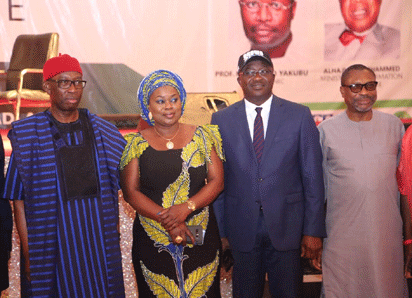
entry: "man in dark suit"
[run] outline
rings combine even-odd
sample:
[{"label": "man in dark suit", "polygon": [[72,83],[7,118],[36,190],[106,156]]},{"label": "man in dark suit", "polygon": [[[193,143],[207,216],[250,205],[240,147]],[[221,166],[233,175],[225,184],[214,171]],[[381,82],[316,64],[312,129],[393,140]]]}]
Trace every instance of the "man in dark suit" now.
[{"label": "man in dark suit", "polygon": [[275,297],[296,297],[302,278],[300,266],[300,256],[312,259],[313,263],[319,266],[322,246],[321,237],[325,237],[324,209],[324,192],[322,166],[322,158],[318,131],[308,108],[280,98],[272,94],[274,78],[272,61],[266,53],[258,50],[252,50],[239,57],[238,70],[238,81],[244,93],[244,99],[212,115],[212,122],[220,127],[226,159],[224,166],[225,174],[225,190],[215,203],[216,212],[219,222],[222,237],[227,237],[234,256],[233,287],[234,297],[262,297],[265,277],[268,273],[270,293]]}]

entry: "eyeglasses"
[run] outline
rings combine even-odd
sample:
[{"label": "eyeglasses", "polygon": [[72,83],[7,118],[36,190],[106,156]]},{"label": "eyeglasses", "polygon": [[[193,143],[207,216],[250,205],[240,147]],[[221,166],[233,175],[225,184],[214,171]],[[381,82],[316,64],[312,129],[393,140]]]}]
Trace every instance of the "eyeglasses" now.
[{"label": "eyeglasses", "polygon": [[358,93],[362,91],[362,90],[364,86],[367,91],[372,91],[376,90],[376,87],[378,83],[377,81],[373,81],[363,84],[357,83],[359,84],[342,85],[343,87],[347,87],[354,93]]},{"label": "eyeglasses", "polygon": [[240,71],[242,72],[244,76],[249,77],[255,77],[259,72],[259,75],[265,77],[270,75],[274,72],[268,69],[260,69],[259,71],[253,70]]},{"label": "eyeglasses", "polygon": [[251,12],[255,13],[260,11],[264,5],[267,6],[273,11],[287,10],[291,8],[293,4],[293,1],[287,6],[277,1],[273,1],[269,3],[262,3],[261,1],[255,0],[252,0],[248,1],[239,1],[240,4],[246,6],[247,9]]},{"label": "eyeglasses", "polygon": [[49,81],[56,82],[59,88],[63,89],[67,89],[71,87],[72,83],[76,89],[81,89],[85,87],[86,85],[86,81],[82,80],[54,80],[50,79]]}]

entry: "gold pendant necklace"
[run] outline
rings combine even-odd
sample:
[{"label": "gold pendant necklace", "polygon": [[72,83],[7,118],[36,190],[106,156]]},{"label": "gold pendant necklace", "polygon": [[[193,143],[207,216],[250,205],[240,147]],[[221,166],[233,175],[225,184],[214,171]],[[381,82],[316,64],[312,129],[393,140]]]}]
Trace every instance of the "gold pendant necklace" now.
[{"label": "gold pendant necklace", "polygon": [[157,130],[155,126],[153,126],[154,129],[157,134],[162,138],[166,140],[167,140],[166,147],[170,150],[174,148],[174,143],[172,141],[177,135],[179,131],[180,127],[180,123],[179,122],[177,131],[173,137],[169,139],[162,136]]}]

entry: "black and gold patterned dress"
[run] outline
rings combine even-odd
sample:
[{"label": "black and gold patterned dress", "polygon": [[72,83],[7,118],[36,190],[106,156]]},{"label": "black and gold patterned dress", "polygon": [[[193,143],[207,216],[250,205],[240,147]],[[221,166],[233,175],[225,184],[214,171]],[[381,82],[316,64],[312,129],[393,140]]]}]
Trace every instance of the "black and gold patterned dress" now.
[{"label": "black and gold patterned dress", "polygon": [[[220,297],[219,280],[219,267],[221,251],[221,244],[216,220],[213,211],[212,204],[192,213],[186,221],[187,225],[201,225],[206,232],[203,245],[176,245],[169,241],[168,234],[158,222],[140,215],[136,216],[133,229],[133,241],[132,256],[138,287],[139,297]],[[140,182],[140,191],[155,202],[164,208],[183,203],[195,194],[204,186],[207,173],[207,163],[210,159],[211,150],[214,147],[219,157],[224,160],[220,134],[216,125],[206,125],[197,127],[192,139],[184,148],[162,151],[154,150],[138,132],[125,136],[128,143],[124,152],[120,166],[122,170],[133,158],[139,158]]]}]

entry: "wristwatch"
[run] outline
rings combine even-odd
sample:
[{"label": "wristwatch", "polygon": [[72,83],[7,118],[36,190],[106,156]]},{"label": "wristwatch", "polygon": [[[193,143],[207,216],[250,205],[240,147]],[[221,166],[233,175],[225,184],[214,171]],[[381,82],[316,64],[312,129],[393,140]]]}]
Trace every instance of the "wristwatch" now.
[{"label": "wristwatch", "polygon": [[188,207],[188,209],[193,210],[191,211],[195,211],[196,210],[196,206],[195,202],[194,202],[190,200],[187,201]]}]

